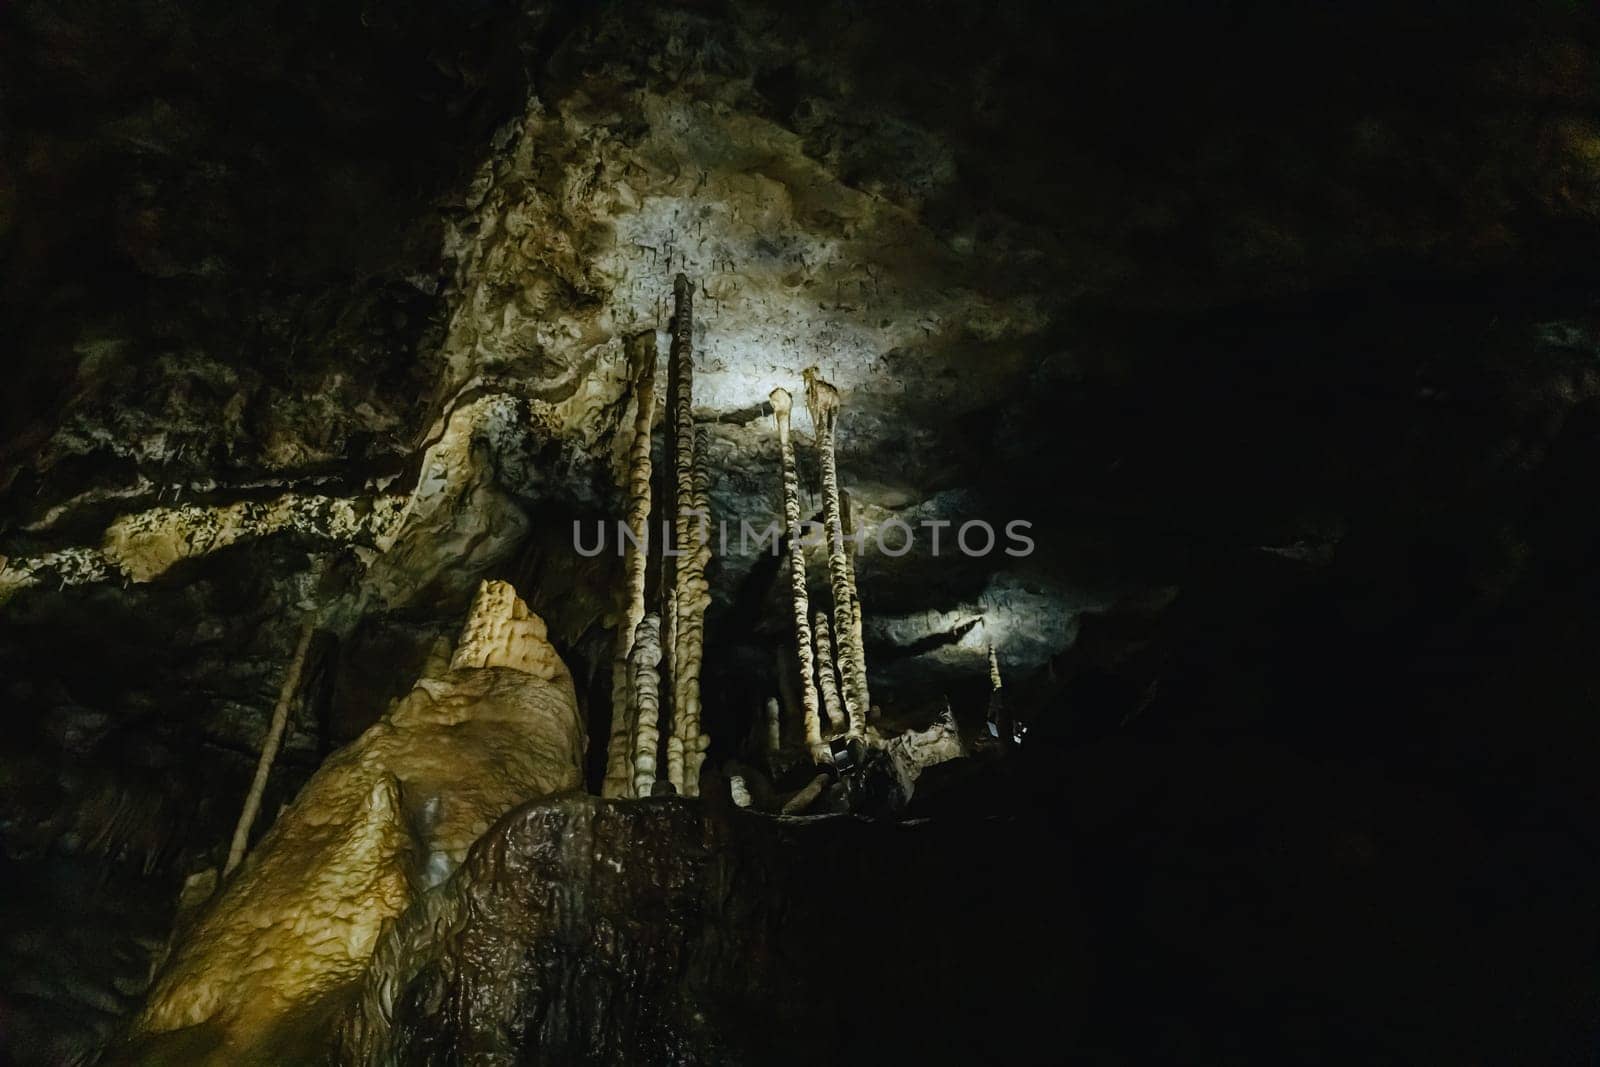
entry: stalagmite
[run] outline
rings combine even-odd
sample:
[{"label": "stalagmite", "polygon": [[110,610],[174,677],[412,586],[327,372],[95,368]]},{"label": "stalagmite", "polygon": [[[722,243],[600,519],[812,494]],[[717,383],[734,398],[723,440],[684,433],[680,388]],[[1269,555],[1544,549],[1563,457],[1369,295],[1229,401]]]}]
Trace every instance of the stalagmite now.
[{"label": "stalagmite", "polygon": [[482,584],[450,669],[439,677],[422,677],[394,707],[349,745],[328,757],[217,894],[186,921],[151,985],[145,1006],[129,1026],[130,1055],[115,1062],[261,1064],[324,1062],[327,1049],[300,1045],[318,1032],[308,1021],[320,1019],[361,980],[384,926],[459,868],[470,848],[505,812],[530,800],[582,786],[586,731],[570,673],[550,643],[544,622],[504,582]]},{"label": "stalagmite", "polygon": [[566,674],[566,669],[548,641],[546,628],[539,616],[530,611],[508,582],[487,580],[481,582],[451,664],[452,671],[468,668],[507,668],[545,679]]},{"label": "stalagmite", "polygon": [[991,642],[988,647],[988,666],[991,689],[988,701],[986,719],[990,735],[1003,741],[1001,717],[1003,700],[1002,691],[1002,682],[996,648]]},{"label": "stalagmite", "polygon": [[631,700],[633,690],[629,682],[630,656],[636,631],[645,613],[646,570],[648,562],[648,525],[651,508],[651,446],[655,399],[656,350],[654,336],[646,334],[635,340],[630,351],[635,392],[636,410],[629,452],[627,525],[632,535],[624,544],[624,602],[613,662],[612,708],[613,716],[605,780],[601,791],[604,796],[626,796],[633,771],[628,755],[633,744],[632,723],[637,711]]},{"label": "stalagmite", "polygon": [[[698,655],[694,627],[696,588],[693,566],[702,526],[694,513],[695,438],[692,413],[693,369],[692,337],[693,329],[692,289],[685,274],[677,274],[674,285],[675,308],[670,356],[671,418],[673,454],[675,535],[680,555],[676,561],[673,586],[674,626],[671,677],[673,732],[669,740],[668,779],[680,794],[684,791],[682,755],[684,731],[688,721],[691,680],[698,681]],[[672,757],[676,740],[677,758]]]},{"label": "stalagmite", "polygon": [[830,731],[837,732],[847,724],[834,664],[832,645],[827,616],[823,611],[816,611],[813,617],[813,626],[816,651],[816,668],[822,707]]},{"label": "stalagmite", "polygon": [[267,782],[285,732],[289,713],[299,689],[301,678],[315,628],[315,618],[308,616],[303,622],[297,644],[281,687],[250,787],[234,832],[223,871],[223,878],[227,878],[244,858],[251,830],[257,816]]},{"label": "stalagmite", "polygon": [[816,759],[824,758],[825,746],[821,736],[812,652],[813,642],[809,620],[810,613],[805,560],[801,534],[798,477],[794,451],[790,436],[791,394],[778,387],[770,395],[779,433],[785,517],[802,706],[805,743]]},{"label": "stalagmite", "polygon": [[783,804],[781,811],[783,815],[795,815],[805,811],[820,798],[829,781],[829,776],[825,774],[820,774]]},{"label": "stalagmite", "polygon": [[767,700],[765,708],[765,728],[766,750],[769,754],[778,752],[782,748],[780,705],[778,698],[772,697]]},{"label": "stalagmite", "polygon": [[[663,552],[660,594],[662,605],[661,638],[662,664],[659,672],[665,683],[661,690],[658,714],[658,730],[663,725],[670,725],[675,715],[673,682],[676,677],[676,645],[678,629],[677,601],[675,595],[676,577],[678,558]],[[658,771],[664,764],[664,751],[658,747]],[[670,541],[671,533],[664,530],[664,536]]]},{"label": "stalagmite", "polygon": [[851,734],[863,735],[869,705],[864,654],[861,644],[860,604],[854,578],[854,571],[845,545],[842,512],[835,451],[835,432],[839,408],[839,396],[835,387],[821,378],[814,366],[804,372],[807,404],[816,431],[824,495],[824,521],[827,539],[830,585],[834,603],[834,631],[840,677],[843,682],[843,696]]},{"label": "stalagmite", "polygon": [[701,702],[700,677],[704,651],[705,616],[710,603],[710,592],[706,574],[711,554],[709,476],[705,463],[706,446],[703,437],[697,444],[693,483],[692,505],[696,515],[693,552],[685,561],[688,565],[684,583],[685,599],[679,606],[688,619],[680,619],[680,639],[685,661],[679,673],[682,688],[681,713],[675,721],[677,735],[682,739],[684,752],[683,795],[698,796],[699,772],[710,741],[701,731]]},{"label": "stalagmite", "polygon": [[682,738],[675,734],[667,737],[667,781],[679,795],[683,795],[684,755]]},{"label": "stalagmite", "polygon": [[860,715],[852,718],[850,730],[854,736],[863,736],[874,710],[870,704],[864,655],[863,614],[851,551],[845,553],[846,574],[852,594],[851,613],[851,647],[854,653],[854,664],[850,678],[854,687],[854,702],[861,710]]},{"label": "stalagmite", "polygon": [[658,717],[660,676],[657,668],[661,658],[660,623],[658,616],[652,613],[644,617],[637,626],[628,672],[632,693],[631,703],[636,710],[635,732],[632,741],[633,795],[637,797],[651,796],[655,781],[659,743]]}]

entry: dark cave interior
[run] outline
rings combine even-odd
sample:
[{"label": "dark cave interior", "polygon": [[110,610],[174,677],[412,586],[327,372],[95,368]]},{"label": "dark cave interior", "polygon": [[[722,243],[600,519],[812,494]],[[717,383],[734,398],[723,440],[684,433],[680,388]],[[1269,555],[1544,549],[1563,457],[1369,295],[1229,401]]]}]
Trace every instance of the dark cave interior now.
[{"label": "dark cave interior", "polygon": [[[1591,3],[1135,3],[426,0],[15,2],[0,9],[0,332],[7,354],[0,406],[0,793],[0,1063],[556,1063],[1593,1064],[1600,1044],[1600,565],[1600,14]],[[632,603],[626,554],[579,550],[638,501],[656,530],[697,487],[714,521],[832,523],[864,536],[860,554],[707,549],[708,561],[642,556]],[[1022,521],[1030,552],[951,550],[965,524]],[[242,867],[224,868],[258,762],[266,775]],[[639,677],[658,669],[659,721],[642,725]],[[630,626],[647,610],[662,648],[644,653]],[[792,429],[777,430],[776,388],[793,393]],[[282,750],[260,762],[279,710]]]}]

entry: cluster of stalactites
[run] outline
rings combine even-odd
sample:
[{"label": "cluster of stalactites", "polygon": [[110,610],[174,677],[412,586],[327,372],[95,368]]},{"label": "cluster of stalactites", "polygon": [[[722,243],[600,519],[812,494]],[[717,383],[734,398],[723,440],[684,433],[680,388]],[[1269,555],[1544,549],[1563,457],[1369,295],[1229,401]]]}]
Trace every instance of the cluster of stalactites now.
[{"label": "cluster of stalactites", "polygon": [[787,389],[774,389],[770,397],[779,433],[784,516],[786,526],[804,742],[820,760],[827,753],[822,733],[822,716],[831,732],[846,732],[854,738],[865,738],[870,705],[863,639],[863,614],[845,528],[845,518],[836,462],[835,433],[840,404],[838,391],[811,367],[804,372],[807,405],[813,420],[822,478],[824,531],[827,549],[829,586],[833,605],[832,622],[823,610],[811,615],[805,559],[800,535],[798,478],[790,425],[793,400]]},{"label": "cluster of stalactites", "polygon": [[835,433],[840,405],[838,389],[821,378],[814,366],[804,372],[807,402],[815,431],[822,477],[824,526],[828,553],[829,582],[834,606],[833,620],[836,660],[850,735],[858,737],[864,736],[869,703],[860,604],[850,552],[846,547],[842,503],[835,452]]},{"label": "cluster of stalactites", "polygon": [[[625,580],[613,669],[613,729],[610,735],[604,795],[645,797],[657,790],[665,741],[665,780],[678,794],[697,795],[700,768],[710,744],[701,727],[700,678],[709,590],[705,575],[710,555],[709,475],[704,466],[705,447],[697,438],[693,417],[692,286],[682,273],[675,280],[667,410],[670,471],[673,554],[662,552],[661,613],[646,615],[645,592],[648,557],[647,525],[651,509],[651,426],[655,396],[655,348],[636,356],[634,369],[637,404],[628,468],[628,525],[633,535],[625,545]],[[671,731],[662,729],[663,705],[670,717]]]},{"label": "cluster of stalactites", "polygon": [[798,470],[790,433],[791,395],[781,387],[773,390],[770,396],[779,435],[784,517],[791,584],[792,609],[798,664],[804,741],[814,758],[824,758],[827,750],[821,733],[817,688],[815,683],[813,646],[805,558],[800,518]]}]

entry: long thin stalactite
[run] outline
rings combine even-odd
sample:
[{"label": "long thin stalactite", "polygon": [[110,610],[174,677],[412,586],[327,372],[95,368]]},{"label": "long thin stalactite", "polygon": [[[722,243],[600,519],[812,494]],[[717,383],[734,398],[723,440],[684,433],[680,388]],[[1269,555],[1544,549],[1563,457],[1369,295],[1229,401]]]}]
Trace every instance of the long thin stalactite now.
[{"label": "long thin stalactite", "polygon": [[223,879],[231,874],[245,856],[251,831],[258,814],[272,767],[281,746],[290,710],[298,693],[315,627],[315,618],[308,616],[302,624],[298,641],[282,683],[251,784],[232,838],[228,855],[223,870]]},{"label": "long thin stalactite", "polygon": [[829,621],[825,612],[816,611],[813,616],[813,629],[816,652],[815,663],[822,710],[830,732],[837,732],[848,724],[835,667]]},{"label": "long thin stalactite", "polygon": [[633,741],[633,722],[637,713],[629,680],[630,657],[637,629],[645,613],[645,594],[648,559],[648,525],[651,508],[652,436],[655,402],[656,348],[653,335],[645,334],[633,341],[629,354],[636,406],[628,462],[628,507],[626,521],[630,536],[624,540],[624,602],[618,628],[612,680],[613,717],[602,796],[613,797],[629,795],[633,776],[628,757]]},{"label": "long thin stalactite", "polygon": [[698,686],[703,647],[703,605],[708,599],[703,567],[709,551],[709,515],[700,511],[697,490],[696,436],[693,419],[693,289],[687,277],[679,273],[674,284],[675,305],[671,351],[671,406],[676,540],[678,548],[672,593],[674,623],[671,685],[673,726],[668,742],[668,779],[680,794],[697,792],[696,784],[686,781],[686,770],[698,745]]},{"label": "long thin stalactite", "polygon": [[854,572],[846,545],[835,450],[835,434],[840,404],[836,387],[823,380],[813,366],[804,372],[807,402],[817,438],[824,499],[824,523],[827,542],[830,585],[834,604],[834,639],[850,733],[859,737],[864,731],[870,698],[867,690],[864,651],[860,646],[859,597],[855,587]]},{"label": "long thin stalactite", "polygon": [[792,608],[801,695],[804,741],[814,757],[821,758],[826,750],[821,736],[817,693],[814,676],[813,643],[809,618],[810,612],[804,551],[800,520],[799,483],[795,455],[790,433],[792,398],[786,389],[776,388],[769,394],[779,433],[784,514],[791,583]]}]

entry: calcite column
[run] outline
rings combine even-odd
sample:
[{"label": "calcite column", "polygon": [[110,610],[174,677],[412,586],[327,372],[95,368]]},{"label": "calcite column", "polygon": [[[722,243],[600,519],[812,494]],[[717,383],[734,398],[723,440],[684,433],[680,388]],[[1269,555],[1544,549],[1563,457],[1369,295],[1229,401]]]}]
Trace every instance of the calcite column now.
[{"label": "calcite column", "polygon": [[674,625],[672,658],[673,730],[668,740],[668,779],[680,794],[695,795],[699,783],[687,779],[698,773],[696,754],[702,751],[699,730],[699,682],[703,651],[704,614],[709,601],[709,590],[704,576],[710,553],[709,480],[697,458],[697,439],[693,419],[692,287],[684,274],[675,277],[675,310],[672,347],[672,404],[675,489],[675,530],[680,554],[676,561],[673,590]]},{"label": "calcite column", "polygon": [[703,435],[697,440],[692,503],[696,519],[693,552],[686,560],[688,573],[683,585],[686,597],[681,606],[688,616],[686,625],[680,620],[680,635],[685,661],[680,677],[683,690],[680,715],[676,719],[676,733],[682,742],[684,766],[683,794],[689,796],[698,795],[699,772],[709,745],[709,739],[701,730],[701,696],[700,681],[704,650],[705,616],[710,603],[710,593],[706,575],[712,549],[710,527],[710,480],[706,464],[707,442]]},{"label": "calcite column", "polygon": [[816,667],[822,708],[830,732],[836,732],[847,724],[847,717],[845,713],[835,670],[829,623],[825,612],[818,611],[813,614],[813,627],[816,651]]},{"label": "calcite column", "polygon": [[791,394],[778,387],[769,394],[779,433],[784,511],[791,582],[792,607],[801,692],[802,716],[805,743],[816,759],[825,758],[825,746],[821,738],[817,692],[814,678],[813,643],[809,619],[810,612],[805,559],[801,533],[798,476],[794,450],[790,435]]},{"label": "calcite column", "polygon": [[652,794],[656,775],[659,744],[658,726],[660,679],[658,667],[661,657],[660,624],[658,616],[649,613],[638,624],[631,654],[628,674],[632,693],[632,703],[636,710],[635,732],[632,741],[633,796],[646,798]]},{"label": "calcite column", "polygon": [[612,686],[613,716],[602,795],[609,797],[628,796],[633,773],[629,758],[633,742],[633,721],[637,711],[632,701],[633,689],[629,681],[630,656],[637,628],[644,616],[652,469],[651,451],[655,398],[656,352],[654,335],[645,334],[633,340],[629,353],[636,406],[632,438],[629,449],[627,526],[632,536],[624,544],[624,593],[613,664]]},{"label": "calcite column", "polygon": [[855,690],[854,702],[860,710],[860,714],[852,718],[850,730],[854,736],[864,737],[872,712],[867,685],[867,676],[864,655],[864,633],[863,612],[851,553],[847,550],[845,557],[848,580],[852,592],[851,615],[851,647],[856,657],[852,673]]},{"label": "calcite column", "polygon": [[988,650],[989,673],[991,688],[987,712],[987,720],[993,734],[1003,746],[1009,746],[1013,741],[1011,729],[1004,712],[1003,684],[996,647],[991,643]]},{"label": "calcite column", "polygon": [[824,521],[828,547],[830,585],[834,603],[834,630],[840,675],[844,684],[843,696],[852,735],[860,736],[864,733],[869,697],[867,689],[864,651],[860,646],[859,596],[855,587],[854,572],[844,540],[843,520],[835,451],[835,431],[840,404],[837,389],[821,378],[814,367],[804,371],[808,407],[816,430],[824,496]]},{"label": "calcite column", "polygon": [[692,346],[693,322],[692,289],[685,274],[679,273],[674,282],[675,307],[670,355],[671,374],[669,403],[672,433],[674,490],[673,495],[674,537],[679,555],[674,562],[674,580],[672,590],[670,679],[673,730],[668,739],[667,779],[677,792],[683,793],[680,731],[685,709],[686,639],[690,573],[689,557],[693,554],[696,531],[693,509],[694,436],[692,430],[692,397],[693,369]]},{"label": "calcite column", "polygon": [[778,752],[782,748],[780,703],[777,697],[772,697],[767,700],[764,712],[765,738],[765,752],[770,755]]},{"label": "calcite column", "polygon": [[663,682],[661,703],[665,708],[666,728],[658,727],[663,736],[658,736],[657,763],[657,778],[662,777],[661,771],[669,766],[667,755],[667,742],[672,735],[671,725],[676,718],[676,710],[672,705],[676,699],[674,680],[677,676],[676,653],[678,626],[677,599],[675,593],[676,577],[679,559],[667,558],[663,565],[661,644],[663,665],[658,682]]}]

